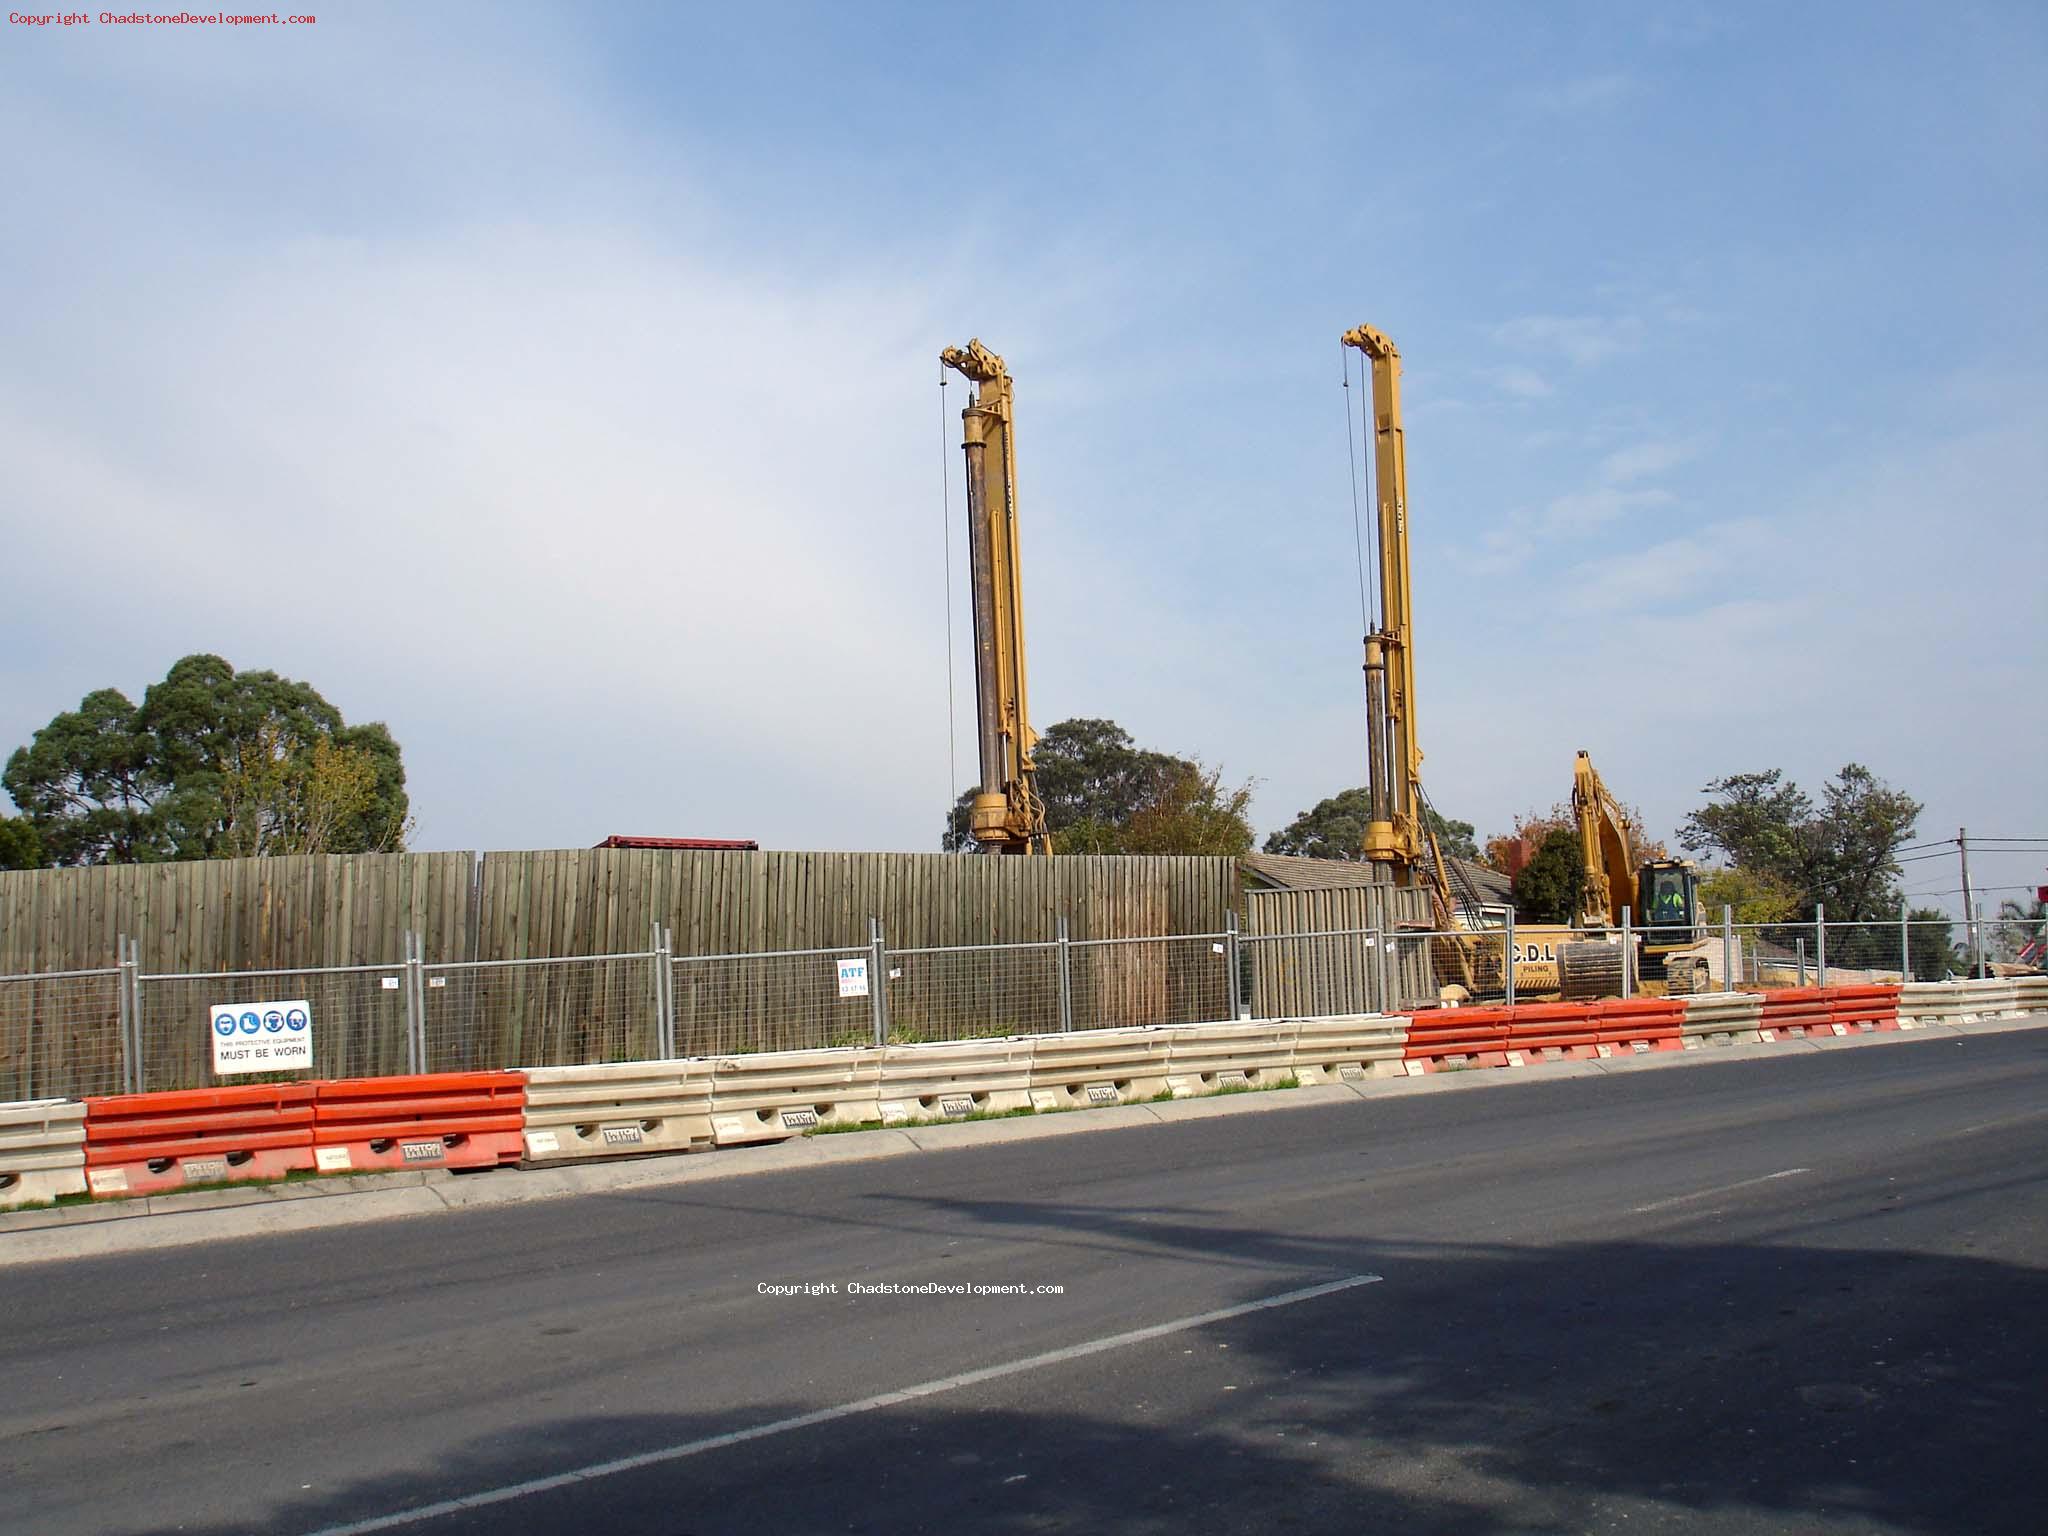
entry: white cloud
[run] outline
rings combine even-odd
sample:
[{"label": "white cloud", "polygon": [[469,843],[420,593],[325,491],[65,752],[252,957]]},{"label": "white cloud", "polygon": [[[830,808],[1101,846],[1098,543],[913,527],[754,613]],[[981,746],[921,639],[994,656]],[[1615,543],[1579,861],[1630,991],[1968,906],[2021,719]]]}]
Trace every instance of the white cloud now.
[{"label": "white cloud", "polygon": [[1576,366],[1585,368],[1640,348],[1644,335],[1643,321],[1631,314],[1611,316],[1534,314],[1509,320],[1495,327],[1492,338],[1499,344],[1513,349],[1562,358]]},{"label": "white cloud", "polygon": [[1520,99],[1528,106],[1540,112],[1561,116],[1579,116],[1606,112],[1645,94],[1648,87],[1638,78],[1625,72],[1607,72],[1563,80],[1524,91]]},{"label": "white cloud", "polygon": [[1482,370],[1482,376],[1501,394],[1520,400],[1537,400],[1549,398],[1555,392],[1553,386],[1535,369],[1524,366],[1511,365]]}]

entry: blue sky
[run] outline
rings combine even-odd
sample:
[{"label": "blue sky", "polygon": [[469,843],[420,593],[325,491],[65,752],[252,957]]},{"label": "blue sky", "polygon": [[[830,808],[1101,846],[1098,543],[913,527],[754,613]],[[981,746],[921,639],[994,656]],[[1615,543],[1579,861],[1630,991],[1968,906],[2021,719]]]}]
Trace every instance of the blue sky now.
[{"label": "blue sky", "polygon": [[[16,575],[0,624],[0,742],[12,745],[95,686],[141,690],[192,649],[308,678],[354,718],[386,719],[405,748],[423,847],[579,846],[613,832],[754,836],[781,847],[932,847],[948,791],[944,597],[955,593],[961,783],[972,773],[961,538],[944,569],[940,441],[936,351],[978,335],[1016,374],[1026,609],[1036,724],[1085,713],[1256,780],[1260,831],[1361,777],[1357,598],[1337,335],[1369,320],[1405,352],[1422,740],[1436,803],[1490,832],[1565,795],[1576,746],[1665,833],[1718,774],[1778,765],[1810,788],[1853,759],[1927,802],[1921,834],[2048,835],[2039,786],[2048,743],[2047,303],[2048,15],[2012,6],[1049,7],[1001,21],[958,7],[373,8],[267,31],[8,27],[0,37],[1,203],[0,524]],[[1973,870],[1985,885],[2035,881],[2037,860]]]}]

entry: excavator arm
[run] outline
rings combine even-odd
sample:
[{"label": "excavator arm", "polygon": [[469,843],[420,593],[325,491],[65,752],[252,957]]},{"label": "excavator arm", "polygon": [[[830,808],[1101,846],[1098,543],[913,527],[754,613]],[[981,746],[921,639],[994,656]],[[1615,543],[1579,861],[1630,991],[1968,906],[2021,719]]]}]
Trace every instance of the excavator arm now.
[{"label": "excavator arm", "polygon": [[975,650],[980,786],[972,802],[970,829],[978,846],[1005,853],[1049,854],[1052,850],[1043,803],[1036,790],[1033,754],[1037,739],[1028,722],[1017,517],[1012,381],[1003,359],[972,339],[965,348],[944,348],[940,361],[975,384],[974,397],[962,412]]},{"label": "excavator arm", "polygon": [[1593,766],[1587,751],[1579,750],[1575,763],[1572,802],[1586,878],[1581,921],[1589,928],[1619,927],[1624,908],[1636,907],[1636,880],[1632,845],[1624,817]]}]

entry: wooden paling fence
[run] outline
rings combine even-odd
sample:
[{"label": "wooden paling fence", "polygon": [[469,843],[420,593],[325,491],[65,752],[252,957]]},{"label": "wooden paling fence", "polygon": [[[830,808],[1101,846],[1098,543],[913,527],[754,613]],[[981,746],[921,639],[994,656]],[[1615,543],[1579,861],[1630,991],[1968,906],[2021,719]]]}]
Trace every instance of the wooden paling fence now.
[{"label": "wooden paling fence", "polygon": [[1388,1008],[1395,1008],[1434,994],[1429,958],[1419,944],[1398,943],[1375,954],[1368,930],[1384,936],[1404,928],[1426,927],[1431,917],[1427,892],[1386,886],[1353,886],[1322,889],[1248,891],[1245,955],[1255,1018],[1317,1017],[1368,1011],[1384,985]]},{"label": "wooden paling fence", "polygon": [[[1220,933],[1237,899],[1236,863],[1224,858],[1005,858],[946,855],[604,849],[543,852],[339,855],[0,873],[0,978],[112,966],[119,935],[139,942],[148,1087],[207,1081],[206,1007],[285,994],[314,1001],[317,1070],[390,1072],[404,1056],[404,1001],[394,983],[411,933],[438,981],[424,1003],[429,1055],[437,1065],[506,1065],[629,1057],[650,1052],[654,961],[603,959],[649,952],[657,923],[673,933],[677,1049],[685,1052],[818,1046],[861,1034],[867,1016],[837,995],[833,954],[866,952],[870,917],[881,920],[888,948],[949,952],[901,957],[891,993],[902,1038],[955,1038],[1057,1027],[1059,974],[1050,949],[960,951],[960,947],[1049,943],[1068,924],[1076,1024],[1164,1024],[1227,1016],[1222,971],[1207,941],[1166,936]],[[92,1091],[108,1091],[119,1062],[112,986],[0,983],[0,1091],[60,1092],[91,1063]],[[1140,937],[1161,942],[1098,946],[1088,941]],[[564,964],[521,968],[506,963],[547,958]]]}]

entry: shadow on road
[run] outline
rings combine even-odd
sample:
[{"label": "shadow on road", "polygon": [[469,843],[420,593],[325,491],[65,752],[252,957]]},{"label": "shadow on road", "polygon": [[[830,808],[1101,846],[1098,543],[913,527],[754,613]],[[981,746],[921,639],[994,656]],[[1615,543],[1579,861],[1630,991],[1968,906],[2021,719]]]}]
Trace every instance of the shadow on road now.
[{"label": "shadow on road", "polygon": [[[1747,1244],[1620,1242],[1547,1247],[1394,1246],[1198,1228],[1099,1210],[1017,1202],[934,1202],[988,1226],[1090,1229],[1161,1248],[1222,1243],[1289,1267],[1287,1283],[1245,1281],[1241,1300],[1364,1270],[1385,1282],[967,1389],[445,1518],[419,1531],[598,1531],[700,1536],[729,1531],[1174,1533],[1205,1530],[1491,1533],[1601,1530],[2039,1532],[2046,1526],[2038,1485],[2048,1414],[2048,1275],[2004,1262],[1893,1251]],[[764,1402],[743,1421],[648,1412],[565,1419],[473,1444],[423,1477],[385,1477],[327,1488],[273,1512],[257,1530],[307,1531],[494,1488],[846,1402],[939,1374],[913,1359],[887,1359],[863,1380],[821,1384],[805,1401]],[[249,1528],[167,1520],[152,1530],[210,1536]],[[676,1361],[677,1398],[688,1397],[689,1361]]]}]

